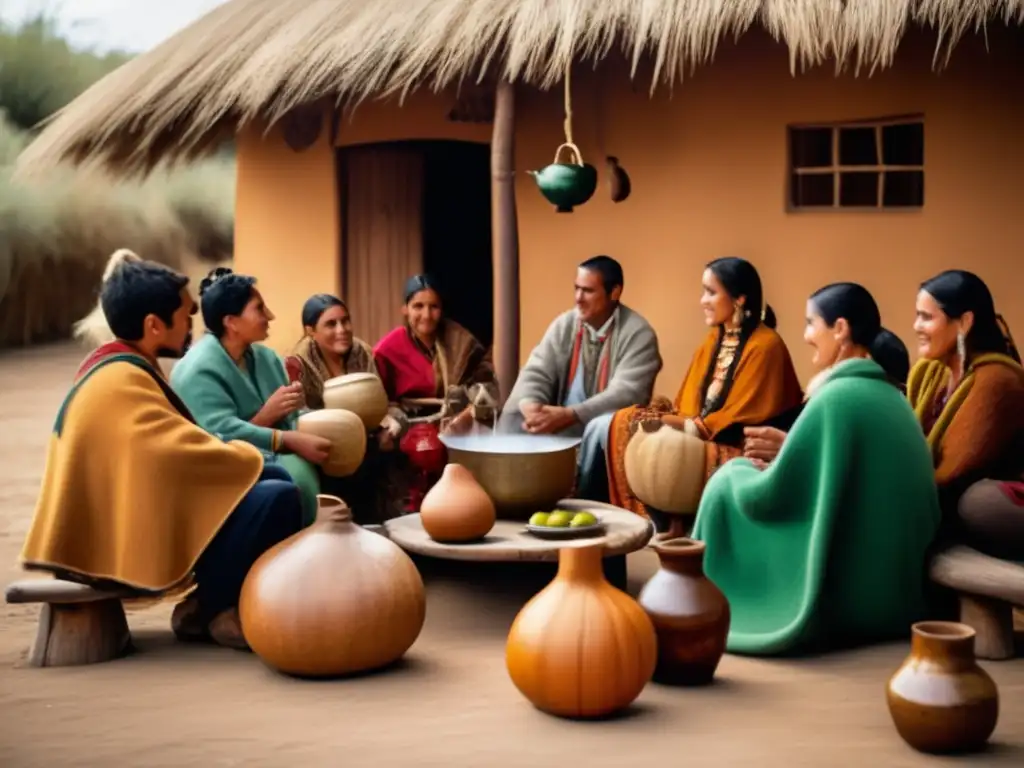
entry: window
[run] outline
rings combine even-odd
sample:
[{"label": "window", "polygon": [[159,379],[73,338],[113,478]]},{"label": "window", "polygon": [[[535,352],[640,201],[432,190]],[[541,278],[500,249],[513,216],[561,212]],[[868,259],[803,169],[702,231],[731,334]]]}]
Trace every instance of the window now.
[{"label": "window", "polygon": [[853,209],[911,209],[924,207],[924,124],[921,116],[828,125],[794,126],[789,127],[789,206],[791,210]]}]

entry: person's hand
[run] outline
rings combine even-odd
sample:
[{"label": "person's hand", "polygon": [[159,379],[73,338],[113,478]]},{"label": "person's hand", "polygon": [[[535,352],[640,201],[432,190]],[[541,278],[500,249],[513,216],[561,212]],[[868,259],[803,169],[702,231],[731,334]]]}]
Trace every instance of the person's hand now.
[{"label": "person's hand", "polygon": [[570,407],[544,405],[539,408],[536,412],[525,418],[524,427],[526,431],[532,434],[551,434],[559,432],[571,426],[577,422],[576,414]]},{"label": "person's hand", "polygon": [[519,408],[520,412],[524,418],[524,420],[528,420],[538,415],[543,407],[541,403],[530,401],[524,401],[520,403]]},{"label": "person's hand", "polygon": [[329,439],[313,434],[291,430],[281,432],[285,451],[301,457],[313,464],[319,465],[326,461],[330,453],[331,443]]},{"label": "person's hand", "polygon": [[786,432],[772,427],[746,427],[744,431],[743,456],[754,461],[755,467],[759,461],[764,466],[774,460],[780,451],[786,437]]},{"label": "person's hand", "polygon": [[267,400],[251,422],[255,424],[268,427],[273,426],[292,413],[302,407],[304,399],[301,383],[297,382],[286,386],[279,387]]},{"label": "person's hand", "polygon": [[442,434],[457,435],[466,434],[473,424],[473,415],[471,407],[467,407],[456,416],[448,420],[441,432]]}]

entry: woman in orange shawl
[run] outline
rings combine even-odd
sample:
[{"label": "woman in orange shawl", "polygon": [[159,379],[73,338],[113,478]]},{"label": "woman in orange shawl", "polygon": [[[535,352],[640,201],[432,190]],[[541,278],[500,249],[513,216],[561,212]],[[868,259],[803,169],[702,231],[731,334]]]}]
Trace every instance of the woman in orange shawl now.
[{"label": "woman in orange shawl", "polygon": [[923,283],[917,298],[914,329],[918,338],[920,359],[909,373],[907,396],[920,421],[935,461],[935,476],[944,513],[945,538],[963,540],[993,556],[1024,560],[1024,499],[1020,494],[1024,457],[1024,369],[1008,328],[996,312],[992,295],[983,281],[971,272],[950,269]]},{"label": "woman in orange shawl", "polygon": [[695,433],[705,441],[705,481],[723,462],[742,454],[743,427],[765,424],[779,419],[802,402],[802,392],[785,343],[775,331],[775,315],[764,302],[760,277],[752,264],[735,256],[713,260],[704,271],[701,304],[707,325],[712,329],[694,355],[677,397],[671,405],[663,398],[657,398],[647,407],[633,407],[618,411],[612,419],[608,450],[610,503],[658,520],[657,510],[649,510],[630,491],[625,471],[625,451],[631,436],[641,421],[656,419],[674,427]]}]

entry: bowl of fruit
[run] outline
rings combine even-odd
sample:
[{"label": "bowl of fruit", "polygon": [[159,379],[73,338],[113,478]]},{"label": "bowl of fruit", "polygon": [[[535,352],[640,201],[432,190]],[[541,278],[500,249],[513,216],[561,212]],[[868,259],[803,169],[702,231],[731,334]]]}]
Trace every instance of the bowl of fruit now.
[{"label": "bowl of fruit", "polygon": [[603,534],[605,530],[605,525],[593,512],[560,509],[556,509],[550,512],[536,512],[530,517],[526,527],[527,532],[537,537],[551,539],[568,539],[599,535]]}]

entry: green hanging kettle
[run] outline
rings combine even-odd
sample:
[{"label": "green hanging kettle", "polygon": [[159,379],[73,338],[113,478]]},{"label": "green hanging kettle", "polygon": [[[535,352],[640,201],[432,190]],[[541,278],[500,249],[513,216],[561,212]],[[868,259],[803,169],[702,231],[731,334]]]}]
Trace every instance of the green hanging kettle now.
[{"label": "green hanging kettle", "polygon": [[[572,213],[574,207],[586,203],[593,195],[597,186],[597,171],[593,166],[584,163],[579,149],[572,143],[563,143],[556,151],[553,163],[538,171],[527,171],[534,177],[539,189],[546,199],[556,207],[556,211],[562,213]],[[560,162],[559,158],[566,148],[571,152],[570,162]]]}]

